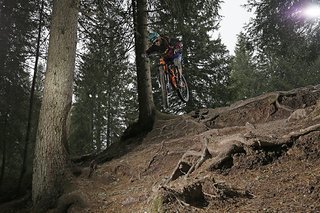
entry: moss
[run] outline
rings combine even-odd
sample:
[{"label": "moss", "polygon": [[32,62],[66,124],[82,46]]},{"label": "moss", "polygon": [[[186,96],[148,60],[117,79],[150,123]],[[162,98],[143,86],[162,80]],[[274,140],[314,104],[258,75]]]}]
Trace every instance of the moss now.
[{"label": "moss", "polygon": [[151,213],[163,213],[165,212],[163,204],[163,197],[160,195],[159,195],[156,197],[155,198],[152,203],[151,209]]}]

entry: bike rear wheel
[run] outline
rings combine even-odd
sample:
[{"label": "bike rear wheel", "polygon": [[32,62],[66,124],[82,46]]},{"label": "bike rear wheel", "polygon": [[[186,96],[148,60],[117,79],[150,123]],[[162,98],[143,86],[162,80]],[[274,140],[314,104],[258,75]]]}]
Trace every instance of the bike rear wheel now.
[{"label": "bike rear wheel", "polygon": [[169,101],[167,85],[167,77],[163,69],[164,68],[160,68],[159,70],[160,74],[159,73],[160,77],[160,82],[161,88],[162,100],[163,106],[164,108],[168,108],[169,106]]},{"label": "bike rear wheel", "polygon": [[177,83],[178,84],[177,88],[177,92],[179,97],[182,101],[186,103],[187,102],[189,101],[189,90],[187,82],[184,76],[182,75],[184,74],[181,74],[180,79]]}]

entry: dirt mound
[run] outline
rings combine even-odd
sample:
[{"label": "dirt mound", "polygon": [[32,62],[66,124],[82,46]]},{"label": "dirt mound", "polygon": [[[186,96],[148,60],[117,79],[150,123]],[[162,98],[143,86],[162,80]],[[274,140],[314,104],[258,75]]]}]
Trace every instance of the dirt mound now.
[{"label": "dirt mound", "polygon": [[69,208],[69,212],[251,212],[316,212],[320,211],[320,138],[320,86],[311,86],[286,92],[273,92],[251,99],[238,102],[228,107],[213,109],[202,109],[189,114],[165,119],[158,117],[152,131],[145,137],[140,145],[127,154],[120,157],[99,165],[90,176],[84,173],[74,180],[73,189],[86,202],[86,208],[80,208],[76,205]]}]

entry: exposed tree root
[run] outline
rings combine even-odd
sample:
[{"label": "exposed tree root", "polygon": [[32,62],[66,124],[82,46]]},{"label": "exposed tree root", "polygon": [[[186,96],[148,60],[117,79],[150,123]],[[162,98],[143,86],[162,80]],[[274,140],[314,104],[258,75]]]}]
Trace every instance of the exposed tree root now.
[{"label": "exposed tree root", "polygon": [[278,110],[281,109],[288,112],[293,112],[294,110],[286,106],[279,103],[279,99],[280,95],[279,93],[276,98],[274,103],[276,107]]},{"label": "exposed tree root", "polygon": [[147,168],[145,168],[143,172],[146,172],[150,167],[155,160],[157,156],[158,157],[160,155],[160,151],[161,153],[164,147],[164,142],[163,140],[159,149],[149,162]]},{"label": "exposed tree root", "polygon": [[223,182],[215,182],[215,180],[213,178],[212,184],[208,185],[208,182],[204,182],[203,188],[208,192],[203,193],[206,195],[209,195],[210,198],[216,199],[225,200],[229,198],[250,198],[248,199],[254,198],[254,195],[248,191],[246,190],[238,189],[234,187],[228,185]]},{"label": "exposed tree root", "polygon": [[[207,202],[202,191],[202,184],[198,182],[197,182],[183,188],[180,190],[175,190],[171,188],[166,186],[162,186],[160,189],[165,191],[166,196],[172,198],[170,199],[163,199],[170,202],[174,201],[174,200],[178,202],[181,206],[188,207],[190,206],[199,208],[207,206]],[[171,199],[174,198],[173,200]]]},{"label": "exposed tree root", "polygon": [[210,165],[208,168],[209,171],[212,171],[217,169],[230,168],[233,166],[233,162],[232,155],[236,153],[241,153],[245,152],[245,150],[243,144],[239,141],[235,140],[227,140],[222,142],[222,145],[223,143],[225,147],[221,148],[222,149],[217,150],[217,155],[210,161]]},{"label": "exposed tree root", "polygon": [[[213,109],[213,110],[200,111],[196,111],[191,115],[210,128],[223,128],[236,125],[239,126],[244,125],[247,121],[253,124],[258,123],[263,123],[271,120],[280,119],[284,119],[294,112],[295,110],[312,106],[319,98],[319,91],[315,87],[311,87],[304,90],[295,90],[284,92],[275,92],[266,94],[253,98],[237,102],[229,107]],[[308,96],[308,102],[305,103],[305,97],[310,93],[315,93]]]},{"label": "exposed tree root", "polygon": [[254,197],[249,191],[235,188],[228,185],[222,182],[216,182],[212,176],[206,176],[201,179],[187,185],[181,188],[173,188],[169,186],[161,186],[159,189],[163,197],[163,203],[168,204],[176,202],[183,208],[204,208],[208,205],[210,200],[227,200],[230,198],[241,198],[250,199]]},{"label": "exposed tree root", "polygon": [[56,213],[69,212],[67,211],[71,208],[83,209],[88,207],[89,206],[83,194],[79,192],[75,191],[70,193],[62,195],[58,200],[57,208],[53,209],[50,210],[49,213]]},{"label": "exposed tree root", "polygon": [[98,168],[97,163],[95,160],[92,160],[90,163],[90,167],[89,165],[90,170],[88,176],[88,178],[91,178],[92,175],[97,169]]},{"label": "exposed tree root", "polygon": [[282,137],[258,135],[252,132],[253,128],[249,128],[249,133],[242,135],[240,134],[228,137],[219,141],[211,141],[209,144],[210,137],[214,137],[215,134],[209,133],[205,135],[202,135],[204,141],[201,150],[203,151],[190,150],[184,154],[167,182],[173,181],[182,176],[189,177],[191,173],[198,169],[203,163],[209,159],[210,164],[207,169],[210,171],[221,169],[227,169],[233,167],[233,155],[239,153],[250,153],[254,155],[255,151],[253,150],[260,150],[264,152],[269,153],[266,160],[268,161],[279,156],[290,148],[295,140],[300,137],[314,131],[320,131],[320,124],[318,124],[296,132],[292,132]]},{"label": "exposed tree root", "polygon": [[212,157],[212,156],[209,151],[208,148],[207,142],[208,144],[208,142],[205,138],[204,147],[200,157],[195,164],[193,164],[187,173],[186,176],[187,177],[195,170],[199,168],[206,160]]},{"label": "exposed tree root", "polygon": [[192,150],[188,151],[183,155],[181,159],[178,163],[174,171],[168,181],[172,181],[177,179],[181,176],[188,175],[196,169],[201,166],[202,163],[207,159],[211,157],[211,155],[208,150],[207,143],[205,143],[203,148],[202,151],[198,151]]},{"label": "exposed tree root", "polygon": [[295,139],[301,136],[305,135],[314,131],[320,131],[320,124],[316,124],[316,125],[311,126],[304,129],[299,130],[301,131],[296,132],[292,132],[288,134],[283,136],[283,138],[287,140],[294,139]]}]

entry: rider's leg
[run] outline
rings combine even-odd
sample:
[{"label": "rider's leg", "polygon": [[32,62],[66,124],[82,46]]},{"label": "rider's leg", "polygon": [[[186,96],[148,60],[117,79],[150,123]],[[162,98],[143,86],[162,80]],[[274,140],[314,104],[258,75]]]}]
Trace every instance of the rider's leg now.
[{"label": "rider's leg", "polygon": [[174,61],[174,65],[178,68],[180,76],[182,75],[182,64],[181,66],[182,55],[180,52],[176,57],[175,55]]},{"label": "rider's leg", "polygon": [[[180,80],[182,73],[182,66],[181,62],[182,58],[182,54],[180,53],[179,55],[174,58],[174,65],[178,68],[179,74],[179,80]],[[178,81],[181,83],[182,83],[182,81]],[[182,85],[178,85],[181,86],[182,88]]]}]

